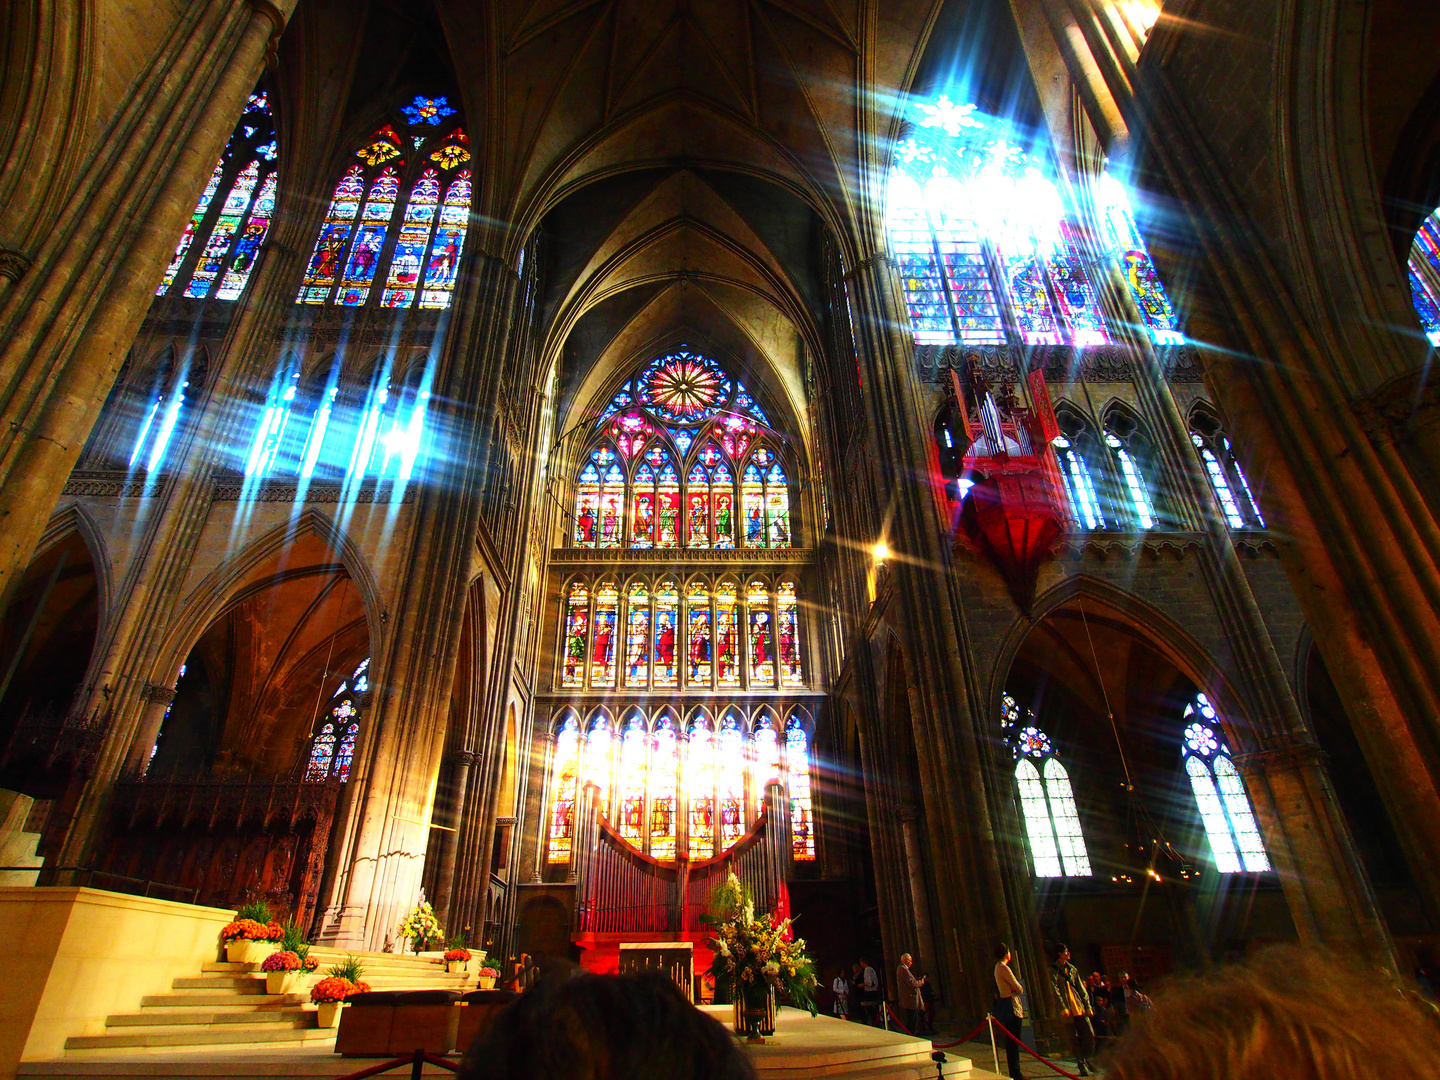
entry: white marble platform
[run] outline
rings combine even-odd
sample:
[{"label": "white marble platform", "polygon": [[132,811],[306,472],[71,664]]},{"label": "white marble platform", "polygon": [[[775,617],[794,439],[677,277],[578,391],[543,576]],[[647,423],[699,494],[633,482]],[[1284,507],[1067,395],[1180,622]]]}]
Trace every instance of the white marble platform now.
[{"label": "white marble platform", "polygon": [[[783,1008],[777,1015],[777,1034],[762,1045],[743,1044],[763,1080],[806,1080],[813,1077],[843,1077],[849,1080],[933,1080],[937,1077],[982,1079],[994,1075],[972,1067],[969,1059],[949,1052],[942,1073],[937,1073],[929,1040]],[[91,1080],[108,1077],[162,1077],[172,1080],[219,1078],[226,1080],[273,1080],[290,1077],[339,1077],[375,1064],[377,1059],[342,1058],[334,1053],[331,1040],[320,1040],[292,1047],[258,1046],[183,1050],[130,1050],[121,1055],[90,1051],[86,1055],[20,1063],[17,1076],[54,1080]],[[704,1008],[729,1026],[729,1006]],[[426,1066],[424,1076],[454,1076],[434,1066]],[[409,1067],[388,1075],[408,1077]]]}]

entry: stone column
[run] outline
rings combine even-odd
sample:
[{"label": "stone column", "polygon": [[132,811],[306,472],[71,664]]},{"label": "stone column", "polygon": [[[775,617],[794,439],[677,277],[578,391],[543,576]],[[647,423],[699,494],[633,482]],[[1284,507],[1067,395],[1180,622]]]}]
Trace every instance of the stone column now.
[{"label": "stone column", "polygon": [[923,855],[916,829],[916,814],[912,807],[904,807],[900,817],[916,936],[914,952],[924,959],[927,971],[942,971],[941,959],[933,936]]},{"label": "stone column", "polygon": [[[878,252],[862,260],[849,276],[867,413],[880,498],[884,501],[890,576],[888,619],[901,631],[911,686],[915,745],[940,922],[965,928],[964,958],[957,961],[971,972],[983,972],[990,941],[1013,938],[1009,928],[1023,921],[1008,906],[993,840],[993,798],[980,767],[981,745],[974,719],[980,708],[960,602],[949,573],[950,556],[942,540],[949,522],[942,521],[931,489],[925,447],[929,434],[898,277],[888,256]],[[954,1007],[965,1016],[980,1012],[994,996],[981,978],[960,979],[958,968],[946,963],[945,982],[955,988]],[[868,546],[879,538],[852,538]]]},{"label": "stone column", "polygon": [[454,832],[445,834],[443,851],[437,876],[435,897],[433,907],[442,926],[446,925],[455,881],[456,863],[463,825],[469,775],[476,756],[468,751],[459,751],[455,756],[455,767],[453,783],[454,795],[454,807],[451,823]]},{"label": "stone column", "polygon": [[0,594],[25,566],[146,311],[175,243],[295,1],[230,3],[202,6],[208,15],[193,26],[189,37],[156,56],[162,70],[150,72],[160,94],[135,107],[149,109],[128,128],[128,141],[106,156],[78,225],[52,239],[25,276],[31,287],[12,289],[0,317],[8,339],[0,356],[0,370],[15,374],[0,408]]},{"label": "stone column", "polygon": [[147,684],[143,698],[147,703],[142,721],[124,763],[123,774],[134,775],[142,774],[149,762],[149,755],[159,736],[167,711],[175,699],[176,688],[161,685]]}]

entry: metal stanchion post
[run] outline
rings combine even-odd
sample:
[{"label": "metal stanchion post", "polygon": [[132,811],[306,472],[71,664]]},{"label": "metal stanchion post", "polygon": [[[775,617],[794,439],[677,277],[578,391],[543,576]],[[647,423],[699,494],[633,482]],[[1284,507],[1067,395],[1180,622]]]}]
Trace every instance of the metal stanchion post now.
[{"label": "metal stanchion post", "polygon": [[994,1020],[993,1015],[987,1013],[986,1018],[986,1025],[990,1035],[990,1039],[992,1046],[992,1056],[994,1063],[994,1071],[1000,1075],[1000,1069],[998,1061],[998,1051],[994,1034]]}]

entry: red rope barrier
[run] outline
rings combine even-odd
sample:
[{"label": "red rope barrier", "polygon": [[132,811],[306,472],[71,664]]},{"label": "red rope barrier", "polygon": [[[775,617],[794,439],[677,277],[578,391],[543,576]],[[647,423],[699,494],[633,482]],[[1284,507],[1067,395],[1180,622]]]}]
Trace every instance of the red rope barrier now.
[{"label": "red rope barrier", "polygon": [[1041,1055],[1018,1038],[1010,1033],[999,1020],[992,1018],[992,1022],[1003,1032],[1017,1043],[1021,1048],[1043,1064],[1070,1080],[1082,1080],[1078,1075],[1067,1071]]},{"label": "red rope barrier", "polygon": [[[984,1029],[987,1021],[983,1020],[967,1035],[950,1043],[940,1044],[935,1044],[932,1038],[932,1048],[938,1050],[948,1049],[967,1042],[975,1035]],[[918,1037],[903,1024],[891,1006],[886,1001],[885,1006],[886,1010],[895,1024],[904,1033],[913,1037]]]}]

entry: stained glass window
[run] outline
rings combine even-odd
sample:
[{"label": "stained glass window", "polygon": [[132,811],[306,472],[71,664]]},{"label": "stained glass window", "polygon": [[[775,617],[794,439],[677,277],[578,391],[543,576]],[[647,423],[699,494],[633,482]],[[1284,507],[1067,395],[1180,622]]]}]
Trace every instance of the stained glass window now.
[{"label": "stained glass window", "polygon": [[[178,279],[189,278],[182,295],[192,298],[207,298],[235,301],[243,290],[267,233],[274,208],[277,176],[274,128],[265,92],[252,93],[242,115],[181,236],[155,296],[168,294]],[[213,206],[216,195],[223,190],[228,193],[218,207]]]},{"label": "stained glass window", "polygon": [[571,713],[566,717],[557,735],[553,769],[553,790],[549,818],[549,839],[547,860],[550,864],[570,862],[574,830],[574,819],[580,763],[580,739],[578,723]]},{"label": "stained glass window", "polygon": [[306,780],[319,782],[328,779],[336,745],[335,724],[327,721],[313,740],[306,773]]},{"label": "stained glass window", "polygon": [[785,687],[802,687],[804,683],[801,657],[798,600],[794,583],[786,580],[777,589],[778,654],[781,685]]},{"label": "stained glass window", "polygon": [[304,277],[297,302],[312,304],[325,304],[339,275],[340,267],[364,192],[364,173],[359,165],[350,168],[338,182]]},{"label": "stained glass window", "polygon": [[1015,773],[1020,806],[1026,829],[1035,877],[1089,877],[1092,871],[1068,772],[1058,758],[1049,737],[1037,726],[1029,710],[1022,710],[1011,694],[1002,696],[1001,727],[1016,759]]},{"label": "stained glass window", "polygon": [[449,307],[465,239],[472,195],[471,173],[463,168],[449,184],[441,207],[439,221],[426,264],[424,286],[419,305],[421,309],[444,309]]},{"label": "stained glass window", "polygon": [[1155,527],[1156,521],[1154,509],[1138,464],[1128,448],[1113,432],[1107,432],[1105,438],[1106,445],[1110,448],[1118,464],[1120,473],[1126,485],[1132,510],[1139,528],[1147,530]]},{"label": "stained glass window", "polygon": [[677,730],[672,716],[664,714],[656,720],[652,746],[653,754],[650,781],[649,843],[651,857],[661,861],[672,861],[676,857],[678,822],[678,796],[677,789],[679,764]]},{"label": "stained glass window", "polygon": [[614,750],[614,735],[609,719],[602,714],[592,719],[586,738],[584,758],[585,783],[597,785],[598,793],[598,808],[603,817],[610,819],[611,778]]},{"label": "stained glass window", "polygon": [[765,786],[772,782],[778,782],[781,778],[782,765],[781,752],[778,736],[771,718],[762,714],[756,721],[756,730],[753,737],[754,753],[754,789],[756,793],[757,801],[762,799]]},{"label": "stained glass window", "polygon": [[742,503],[744,518],[744,542],[746,547],[760,548],[765,546],[765,505],[763,472],[754,462],[746,466],[742,475]]},{"label": "stained glass window", "polygon": [[395,212],[399,188],[399,179],[394,169],[386,167],[373,182],[361,213],[354,241],[342,275],[337,300],[343,306],[358,306],[364,303],[377,268],[385,241],[389,223]]},{"label": "stained glass window", "polygon": [[1094,345],[1110,341],[1081,232],[1067,214],[1058,188],[1049,176],[1049,156],[1027,153],[1018,134],[1003,121],[980,115],[972,105],[956,105],[943,95],[933,102],[917,102],[911,132],[896,148],[889,193],[888,221],[915,340],[920,344],[1005,344],[1009,335],[1002,307],[1020,343]]},{"label": "stained glass window", "polygon": [[401,107],[401,112],[412,127],[424,125],[435,126],[440,124],[444,118],[455,114],[455,109],[449,105],[447,99],[442,96],[433,98],[417,95],[410,104]]},{"label": "stained glass window", "polygon": [[438,173],[428,168],[416,182],[412,189],[403,220],[390,261],[386,287],[381,300],[382,307],[409,307],[416,298],[431,230],[434,224],[439,198]]},{"label": "stained glass window", "polygon": [[618,780],[618,791],[621,801],[617,829],[623,838],[638,846],[642,846],[644,836],[649,740],[643,717],[635,711],[626,723],[622,736]]},{"label": "stained glass window", "polygon": [[687,631],[687,686],[707,689],[712,683],[712,631],[710,597],[704,581],[697,581],[690,584],[687,590],[686,603],[688,624]]},{"label": "stained glass window", "polygon": [[359,694],[367,692],[369,688],[368,671],[371,659],[367,657],[359,663],[352,674],[351,679],[355,693]]},{"label": "stained glass window", "polygon": [[1221,510],[1231,528],[1267,527],[1246,477],[1229,441],[1220,430],[1220,421],[1198,408],[1192,415],[1191,440],[1199,455]]},{"label": "stained glass window", "polygon": [[1261,872],[1272,869],[1242,779],[1218,730],[1218,715],[1204,693],[1198,693],[1186,707],[1183,718],[1188,722],[1182,738],[1182,755],[1216,868],[1222,873]]},{"label": "stained glass window", "polygon": [[749,637],[750,685],[758,687],[773,687],[775,683],[775,645],[768,590],[762,581],[751,581],[747,591],[747,602],[749,618]]},{"label": "stained glass window", "polygon": [[792,858],[798,861],[813,861],[816,856],[808,736],[798,717],[792,716],[786,723],[785,767],[789,798]]},{"label": "stained glass window", "polygon": [[786,477],[778,462],[773,462],[765,474],[765,499],[768,547],[781,548],[789,547],[791,542],[788,488]]},{"label": "stained glass window", "polygon": [[[360,306],[368,302],[375,282],[383,282],[378,304],[391,308],[448,308],[467,227],[472,192],[471,174],[461,166],[470,159],[464,130],[454,129],[435,150],[407,161],[404,141],[391,125],[384,125],[356,153],[356,160],[337,187],[297,299],[300,303]],[[426,126],[455,111],[444,105],[446,111],[415,122]],[[424,134],[410,138],[415,149],[420,150],[430,137]],[[417,98],[434,104],[445,99]],[[393,246],[386,243],[392,231],[395,235]],[[408,198],[401,193],[408,184]]]},{"label": "stained glass window", "polygon": [[585,582],[577,581],[571,585],[567,598],[564,631],[562,685],[566,687],[580,687],[584,685],[589,624],[589,596]]},{"label": "stained glass window", "polygon": [[615,635],[619,594],[616,585],[608,580],[595,589],[593,624],[591,643],[590,684],[596,687],[614,687],[616,670],[615,657]]},{"label": "stained glass window", "polygon": [[689,811],[689,853],[692,860],[712,858],[715,853],[715,764],[716,743],[715,736],[703,722],[697,721],[690,729],[686,760],[686,783]]},{"label": "stained glass window", "polygon": [[649,684],[650,654],[650,606],[648,590],[643,583],[637,582],[630,586],[627,601],[627,621],[624,683],[626,687],[644,688]]},{"label": "stained glass window", "polygon": [[1104,529],[1105,523],[1088,466],[1083,457],[1069,439],[1062,435],[1053,440],[1067,492],[1077,521],[1088,529]]},{"label": "stained glass window", "polygon": [[720,804],[720,842],[722,849],[728,848],[740,839],[745,830],[745,757],[744,738],[739,718],[732,712],[727,712],[720,726],[718,754],[718,776]]},{"label": "stained glass window", "polygon": [[1407,268],[1414,305],[1422,328],[1432,345],[1440,346],[1440,208],[1424,219],[1412,245]]},{"label": "stained glass window", "polygon": [[654,687],[659,688],[675,687],[678,683],[678,669],[676,659],[676,647],[679,630],[679,594],[675,582],[667,579],[656,586],[654,598]]},{"label": "stained glass window", "polygon": [[1179,322],[1136,226],[1129,197],[1122,185],[1108,173],[1101,176],[1096,186],[1095,197],[1107,254],[1117,262],[1152,340],[1156,345],[1179,344],[1185,340],[1179,329]]},{"label": "stained glass window", "polygon": [[679,547],[681,506],[678,474],[668,455],[661,453],[662,463],[656,472],[656,516],[655,547],[668,549]]},{"label": "stained glass window", "polygon": [[637,400],[663,422],[691,424],[706,421],[729,399],[732,387],[731,380],[713,360],[684,350],[653,360],[635,380]]},{"label": "stained glass window", "polygon": [[740,686],[739,627],[739,613],[737,589],[733,583],[725,582],[718,586],[715,592],[715,623],[716,685],[722,689]]}]

